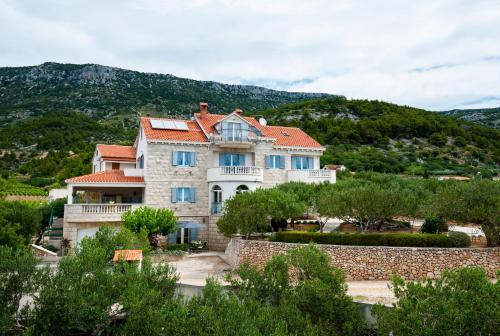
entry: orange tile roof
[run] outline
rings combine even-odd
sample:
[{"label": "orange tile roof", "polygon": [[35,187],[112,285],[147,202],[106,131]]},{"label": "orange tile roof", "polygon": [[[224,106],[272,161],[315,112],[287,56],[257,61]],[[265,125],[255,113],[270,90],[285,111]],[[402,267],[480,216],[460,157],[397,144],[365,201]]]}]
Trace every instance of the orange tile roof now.
[{"label": "orange tile roof", "polygon": [[[200,127],[195,121],[189,120],[183,120],[164,118],[159,118],[141,117],[141,124],[145,131],[146,138],[154,140],[171,140],[193,142],[208,142],[208,140]],[[178,121],[183,121],[188,125],[189,131],[181,130],[152,129],[150,119],[156,119]]]},{"label": "orange tile roof", "polygon": [[[141,124],[145,130],[146,138],[150,139],[188,141],[197,142],[209,142],[203,131],[207,134],[214,133],[215,129],[214,126],[229,115],[215,114],[207,114],[201,119],[199,112],[194,115],[196,121],[185,121],[189,127],[189,131],[166,130],[152,129],[149,117],[141,117]],[[262,132],[263,136],[276,139],[275,145],[281,146],[300,147],[309,147],[320,148],[324,147],[299,128],[274,126],[262,126],[254,117],[241,117]],[[166,119],[162,118],[162,120],[177,120],[175,119]]]},{"label": "orange tile roof", "polygon": [[125,260],[126,261],[138,261],[142,259],[142,250],[115,250],[115,255],[114,253],[113,261]]},{"label": "orange tile roof", "polygon": [[106,160],[125,161],[136,161],[136,148],[132,146],[124,146],[114,145],[98,144],[97,149],[102,157]]},{"label": "orange tile roof", "polygon": [[143,183],[145,179],[141,176],[125,176],[123,170],[111,170],[109,171],[105,171],[74,177],[66,180],[67,183],[120,183]]},{"label": "orange tile roof", "polygon": [[274,138],[276,139],[275,145],[281,146],[300,147],[309,147],[320,148],[324,147],[306,133],[299,128],[292,127],[270,126],[265,126],[260,130],[265,137]]}]

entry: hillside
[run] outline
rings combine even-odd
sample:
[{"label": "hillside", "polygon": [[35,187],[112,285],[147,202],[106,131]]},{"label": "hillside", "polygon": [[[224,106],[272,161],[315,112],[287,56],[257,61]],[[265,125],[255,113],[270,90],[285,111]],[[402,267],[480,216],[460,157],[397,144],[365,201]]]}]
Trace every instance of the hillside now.
[{"label": "hillside", "polygon": [[482,125],[496,128],[500,130],[500,107],[495,108],[475,109],[453,110],[440,112],[443,114],[448,116],[452,116],[458,118],[471,121]]},{"label": "hillside", "polygon": [[357,100],[350,100],[340,97],[295,103],[261,112],[272,124],[276,124],[300,127],[313,136],[321,143],[327,146],[327,150],[322,159],[324,164],[329,163],[343,164],[352,170],[359,171],[370,170],[384,172],[415,174],[473,174],[481,171],[484,176],[489,176],[498,170],[500,163],[500,131],[462,120],[415,108],[377,101]]},{"label": "hillside", "polygon": [[277,91],[255,86],[241,85],[228,85],[215,82],[191,80],[164,74],[145,73],[93,64],[76,65],[72,64],[45,63],[38,66],[0,68],[0,122],[7,122],[27,117],[44,115],[54,112],[78,112],[94,118],[110,118],[117,115],[130,116],[149,114],[157,116],[189,114],[196,110],[200,101],[209,101],[212,109],[228,114],[237,107],[248,111],[252,111],[274,107],[299,100],[323,97],[328,95],[323,94]]}]

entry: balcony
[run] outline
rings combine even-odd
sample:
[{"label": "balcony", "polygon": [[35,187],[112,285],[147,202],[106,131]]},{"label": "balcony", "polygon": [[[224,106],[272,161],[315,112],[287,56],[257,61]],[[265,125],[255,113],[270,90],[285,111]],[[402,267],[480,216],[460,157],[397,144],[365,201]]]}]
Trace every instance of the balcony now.
[{"label": "balcony", "polygon": [[324,169],[315,169],[311,170],[288,170],[288,181],[291,182],[319,183],[323,182],[336,183],[336,173],[334,170]]},{"label": "balcony", "polygon": [[257,137],[255,133],[248,131],[238,131],[228,132],[224,133],[224,129],[222,134],[212,135],[211,139],[214,144],[221,148],[254,148]]},{"label": "balcony", "polygon": [[263,172],[262,168],[258,167],[250,166],[220,166],[222,167],[207,168],[207,181],[210,182],[238,181],[247,182],[263,182]]},{"label": "balcony", "polygon": [[129,210],[135,210],[144,204],[128,204],[118,203],[116,204],[65,204],[65,220],[72,222],[116,222],[121,221],[122,214]]}]

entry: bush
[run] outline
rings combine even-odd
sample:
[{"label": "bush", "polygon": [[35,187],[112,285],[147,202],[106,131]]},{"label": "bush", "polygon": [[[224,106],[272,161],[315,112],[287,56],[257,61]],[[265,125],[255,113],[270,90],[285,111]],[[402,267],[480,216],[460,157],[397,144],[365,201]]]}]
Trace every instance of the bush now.
[{"label": "bush", "polygon": [[187,251],[188,249],[188,245],[186,244],[169,244],[161,248],[165,251]]},{"label": "bush", "polygon": [[482,268],[463,268],[455,271],[446,271],[442,277],[416,282],[406,282],[400,277],[393,278],[393,288],[397,301],[391,308],[380,305],[375,305],[372,311],[377,319],[377,334],[382,335],[491,335],[498,334],[500,317],[500,287],[499,282],[490,282]]},{"label": "bush", "polygon": [[470,247],[471,243],[471,239],[466,233],[462,232],[449,232],[448,236],[451,241],[452,241],[452,245],[455,247]]},{"label": "bush", "polygon": [[441,233],[447,230],[447,228],[445,220],[440,216],[438,216],[430,215],[425,218],[425,221],[421,228],[421,232],[424,233],[431,233],[429,234]]},{"label": "bush", "polygon": [[[411,247],[463,247],[461,242],[459,243],[448,236],[443,234],[366,234],[356,233],[352,234],[330,233],[317,233],[298,231],[287,231],[273,234],[270,239],[271,241],[291,243],[310,243],[338,245],[369,246],[388,246]],[[461,245],[456,246],[454,244],[456,243]]]}]

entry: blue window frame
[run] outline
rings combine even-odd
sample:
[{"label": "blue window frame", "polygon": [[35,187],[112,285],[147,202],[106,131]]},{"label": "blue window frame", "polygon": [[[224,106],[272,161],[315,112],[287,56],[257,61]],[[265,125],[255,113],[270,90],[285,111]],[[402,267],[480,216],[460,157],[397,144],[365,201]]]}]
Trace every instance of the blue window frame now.
[{"label": "blue window frame", "polygon": [[196,154],[195,152],[183,151],[173,151],[172,154],[172,165],[175,166],[187,167],[191,166],[191,167],[196,165]]},{"label": "blue window frame", "polygon": [[219,166],[245,166],[245,156],[244,154],[236,153],[219,153]]},{"label": "blue window frame", "polygon": [[285,169],[285,157],[282,155],[266,155],[266,168],[271,169]]},{"label": "blue window frame", "polygon": [[172,188],[171,191],[171,198],[172,203],[195,203],[196,201],[196,190],[197,189],[193,188],[179,187],[181,188]]},{"label": "blue window frame", "polygon": [[142,154],[138,159],[138,168],[143,169],[144,167],[144,155]]},{"label": "blue window frame", "polygon": [[313,164],[313,157],[303,156],[292,156],[292,160],[291,161],[292,165],[292,169],[297,169],[301,170],[306,169],[314,169]]}]

